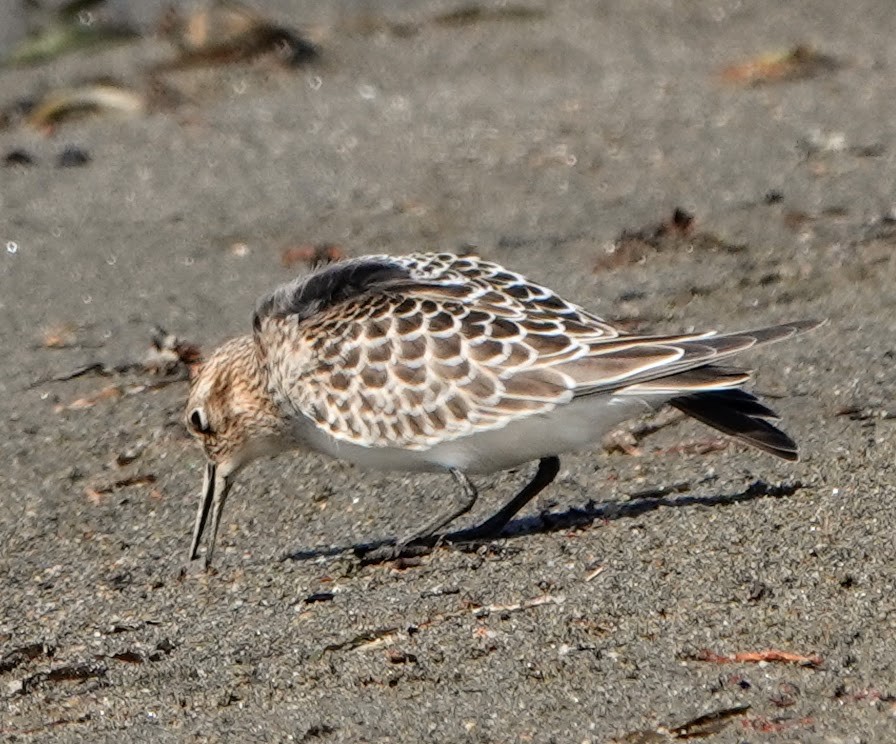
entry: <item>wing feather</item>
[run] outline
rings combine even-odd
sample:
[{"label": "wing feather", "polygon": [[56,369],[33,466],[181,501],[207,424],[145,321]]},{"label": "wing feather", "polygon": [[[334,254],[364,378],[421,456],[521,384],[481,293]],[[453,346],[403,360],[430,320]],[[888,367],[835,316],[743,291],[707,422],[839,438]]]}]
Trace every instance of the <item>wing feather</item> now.
[{"label": "wing feather", "polygon": [[[423,450],[445,441],[504,426],[515,419],[545,413],[578,397],[598,394],[679,396],[677,406],[705,421],[713,399],[687,393],[735,389],[749,378],[748,372],[713,366],[718,360],[761,343],[784,339],[814,324],[800,323],[726,335],[707,333],[672,336],[637,336],[624,334],[596,316],[496,264],[445,254],[415,254],[403,257],[374,256],[331,266],[279,289],[260,302],[255,317],[256,338],[271,374],[270,388],[278,404],[308,417],[335,439],[370,447],[395,447]],[[739,430],[741,436],[787,453],[787,441],[771,439],[763,419],[774,415],[745,392],[716,428]]]}]

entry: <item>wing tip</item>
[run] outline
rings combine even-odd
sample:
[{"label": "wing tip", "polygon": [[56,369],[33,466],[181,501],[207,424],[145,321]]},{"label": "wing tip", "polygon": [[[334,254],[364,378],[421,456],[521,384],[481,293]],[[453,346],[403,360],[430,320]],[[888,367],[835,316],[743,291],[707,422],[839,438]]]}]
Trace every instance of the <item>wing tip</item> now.
[{"label": "wing tip", "polygon": [[719,391],[706,393],[697,393],[672,399],[669,403],[687,415],[744,443],[790,462],[799,461],[799,451],[797,443],[787,434],[768,421],[775,414],[764,406],[753,396],[747,393],[741,396],[736,392]]}]

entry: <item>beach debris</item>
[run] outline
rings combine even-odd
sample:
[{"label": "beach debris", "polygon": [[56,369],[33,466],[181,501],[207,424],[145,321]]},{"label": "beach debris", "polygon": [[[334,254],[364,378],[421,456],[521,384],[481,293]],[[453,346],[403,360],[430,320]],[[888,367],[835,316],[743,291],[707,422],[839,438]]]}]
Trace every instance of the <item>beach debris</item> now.
[{"label": "beach debris", "polygon": [[143,656],[139,651],[131,650],[125,650],[108,656],[110,659],[133,664],[139,664],[144,663],[145,660]]},{"label": "beach debris", "polygon": [[845,685],[841,685],[834,691],[834,698],[840,702],[844,703],[851,702],[873,702],[896,703],[896,695],[885,692],[877,688],[860,688],[849,692]]},{"label": "beach debris", "polygon": [[412,653],[402,651],[396,648],[391,648],[386,651],[386,659],[389,663],[394,664],[417,663],[418,660],[416,655]]},{"label": "beach debris", "polygon": [[41,332],[41,347],[51,349],[61,349],[68,348],[76,344],[76,336],[78,328],[74,323],[68,322],[65,322],[46,327]]},{"label": "beach debris", "polygon": [[[151,381],[111,383],[88,395],[80,397],[66,404],[58,403],[53,408],[57,412],[84,410],[104,401],[111,401],[145,392],[157,390],[170,384],[184,382],[201,363],[201,349],[196,345],[182,340],[157,326],[152,336],[150,349],[142,360],[125,362],[111,367],[99,362],[85,364],[67,373],[40,378],[29,384],[28,390],[50,383],[66,382],[85,376],[114,377],[137,373],[149,374],[156,378]],[[65,343],[65,338],[58,338],[59,343]]]},{"label": "beach debris", "polygon": [[766,734],[779,733],[795,728],[811,726],[814,722],[813,718],[809,716],[797,718],[788,718],[784,717],[770,718],[759,716],[746,718],[741,723],[744,730],[753,731]]},{"label": "beach debris", "polygon": [[136,115],[144,113],[146,106],[145,96],[129,88],[110,82],[105,81],[84,84],[80,86],[55,89],[44,96],[35,104],[26,117],[27,125],[50,134],[63,121],[76,117],[90,115]]},{"label": "beach debris", "polygon": [[15,148],[8,151],[3,157],[3,167],[28,166],[33,166],[36,162],[34,156],[26,150],[21,148]]},{"label": "beach debris", "polygon": [[138,39],[140,33],[126,24],[104,21],[88,9],[66,10],[73,3],[68,3],[32,33],[14,46],[2,62],[6,66],[20,66],[37,65],[67,54],[87,50],[96,50]]},{"label": "beach debris", "polygon": [[619,452],[632,456],[639,456],[643,453],[639,447],[641,440],[669,426],[684,420],[685,416],[676,410],[666,408],[646,418],[624,424],[609,432],[604,436],[601,443],[605,452],[610,453]]},{"label": "beach debris", "polygon": [[105,634],[116,634],[128,632],[138,631],[147,626],[157,626],[162,624],[160,620],[152,619],[136,620],[132,621],[120,620],[114,621],[108,628]]},{"label": "beach debris", "polygon": [[137,474],[91,486],[85,487],[85,495],[92,505],[97,505],[102,502],[103,497],[121,489],[129,487],[153,485],[157,479],[155,475],[149,474]]},{"label": "beach debris", "polygon": [[397,627],[388,627],[370,631],[362,632],[342,641],[335,642],[327,645],[321,650],[320,655],[325,653],[359,649],[367,649],[384,645],[393,639],[398,634],[399,630]]},{"label": "beach debris", "polygon": [[701,649],[691,659],[713,663],[789,663],[807,667],[818,668],[824,663],[821,656],[815,654],[807,655],[785,651],[778,649],[767,649],[756,652],[739,652],[732,654],[719,654],[708,649]]},{"label": "beach debris", "polygon": [[251,9],[236,2],[222,0],[208,7],[199,9],[183,17],[173,8],[168,9],[159,25],[160,34],[171,41],[178,50],[177,58],[160,64],[156,69],[177,69],[208,65],[242,62],[273,53],[282,64],[289,67],[296,67],[315,60],[319,55],[318,48],[295,31],[271,21]]},{"label": "beach debris", "polygon": [[23,664],[40,657],[52,657],[55,652],[54,646],[43,642],[34,642],[13,649],[0,657],[0,673],[5,673],[10,671]]},{"label": "beach debris", "polygon": [[80,397],[67,404],[57,404],[53,409],[58,413],[65,411],[75,411],[87,409],[101,402],[115,400],[122,397],[125,394],[122,386],[113,384],[106,386],[99,390],[86,396]]},{"label": "beach debris", "polygon": [[341,246],[333,243],[319,243],[317,244],[302,244],[286,248],[281,253],[281,263],[283,267],[290,268],[299,263],[307,264],[312,268],[324,264],[342,261],[346,256]]},{"label": "beach debris", "polygon": [[896,419],[896,412],[882,407],[858,405],[847,405],[838,409],[835,413],[836,416],[845,416],[854,421],[883,420],[891,420]]},{"label": "beach debris", "polygon": [[439,13],[432,18],[432,23],[439,26],[458,27],[486,22],[505,21],[523,21],[540,20],[546,17],[546,11],[542,8],[511,4],[509,3],[491,7],[471,3],[446,12]]},{"label": "beach debris", "polygon": [[[177,375],[172,381],[187,379],[187,373],[202,361],[202,353],[199,346],[183,340],[157,325],[153,330],[150,347],[142,361],[129,361],[111,366],[98,362],[88,363],[66,373],[41,378],[28,385],[29,389],[53,382],[67,382],[89,374],[104,377],[118,376],[138,372],[148,372],[154,375]],[[66,323],[58,326],[50,326],[43,334],[43,346],[47,348],[65,348],[73,339],[72,334],[76,331]],[[156,388],[164,384],[166,380],[160,380],[146,387]]]},{"label": "beach debris", "polygon": [[502,615],[518,612],[547,605],[558,605],[563,603],[566,599],[561,595],[553,595],[546,594],[513,603],[507,604],[495,604],[483,606],[474,605],[469,608],[469,612],[476,618],[482,618],[487,617],[493,614]]},{"label": "beach debris", "polygon": [[799,139],[796,144],[798,150],[806,160],[825,155],[846,153],[852,156],[862,158],[874,158],[883,156],[887,151],[886,145],[880,142],[872,142],[865,144],[850,144],[845,133],[841,131],[827,131],[816,127],[809,130],[807,134]]},{"label": "beach debris", "polygon": [[426,27],[461,28],[483,23],[538,21],[548,16],[547,11],[541,7],[504,3],[490,7],[473,3],[469,3],[447,11],[442,11],[419,21],[397,21],[367,12],[349,19],[341,24],[343,30],[351,34],[367,35],[387,33],[398,38],[409,38],[423,31]]},{"label": "beach debris", "polygon": [[33,674],[20,681],[19,693],[26,694],[46,683],[54,683],[68,681],[84,681],[92,678],[97,679],[105,678],[108,668],[103,664],[91,661],[89,662],[77,662],[63,665]]},{"label": "beach debris", "polygon": [[733,718],[746,714],[750,709],[751,705],[740,705],[722,709],[698,716],[683,723],[669,729],[672,740],[682,740],[704,738],[719,732],[729,724]]},{"label": "beach debris", "polygon": [[800,690],[798,686],[788,681],[782,681],[778,683],[777,690],[770,695],[768,699],[775,706],[781,708],[791,707],[796,704],[797,700],[800,695]]},{"label": "beach debris", "polygon": [[726,450],[730,446],[731,440],[715,437],[705,438],[687,441],[667,447],[657,449],[653,450],[652,454],[657,455],[703,455]]},{"label": "beach debris", "polygon": [[798,44],[789,49],[773,51],[729,66],[722,70],[721,77],[724,82],[744,86],[756,86],[767,84],[809,79],[833,72],[842,66],[841,62],[834,57],[824,54],[807,44]]},{"label": "beach debris", "polygon": [[162,327],[156,325],[151,338],[151,345],[144,359],[143,364],[144,369],[152,374],[159,375],[171,375],[181,371],[192,371],[202,360],[202,354],[199,346],[181,339],[175,335],[169,333]]},{"label": "beach debris", "polygon": [[64,148],[59,154],[56,161],[56,165],[61,168],[74,167],[79,167],[88,164],[91,160],[89,153],[85,150],[77,146],[69,145]]},{"label": "beach debris", "polygon": [[388,627],[360,633],[347,639],[326,645],[318,654],[318,658],[327,653],[349,650],[368,650],[390,644],[401,636],[413,636],[422,631],[436,627],[449,620],[466,616],[483,619],[495,614],[503,619],[505,615],[550,605],[561,605],[565,600],[564,596],[546,594],[507,604],[481,605],[475,601],[464,600],[458,610],[437,614],[421,622],[408,625],[404,630],[398,627]]},{"label": "beach debris", "polygon": [[303,601],[306,604],[312,604],[332,601],[336,596],[331,592],[318,592],[307,596]]},{"label": "beach debris", "polygon": [[657,223],[633,230],[625,229],[594,264],[594,270],[600,272],[644,262],[651,256],[659,252],[704,250],[731,253],[741,252],[745,246],[730,243],[714,234],[696,229],[697,223],[694,215],[679,207],[675,209],[669,217]]}]

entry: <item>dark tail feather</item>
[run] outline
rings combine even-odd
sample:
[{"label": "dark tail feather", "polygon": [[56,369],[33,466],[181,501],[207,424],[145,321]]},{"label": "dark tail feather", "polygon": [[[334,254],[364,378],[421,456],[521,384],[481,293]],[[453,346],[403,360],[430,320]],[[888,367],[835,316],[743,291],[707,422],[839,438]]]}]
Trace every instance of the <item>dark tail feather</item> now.
[{"label": "dark tail feather", "polygon": [[711,391],[674,398],[669,401],[672,406],[703,423],[750,445],[787,460],[798,461],[798,449],[796,443],[786,434],[771,424],[765,419],[778,419],[777,415],[763,404],[754,396],[740,389]]}]

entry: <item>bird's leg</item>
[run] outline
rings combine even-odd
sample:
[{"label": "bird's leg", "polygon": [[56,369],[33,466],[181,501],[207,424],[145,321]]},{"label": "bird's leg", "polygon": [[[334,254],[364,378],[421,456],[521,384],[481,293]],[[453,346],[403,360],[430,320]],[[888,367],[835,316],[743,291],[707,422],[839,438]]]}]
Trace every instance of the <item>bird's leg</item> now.
[{"label": "bird's leg", "polygon": [[453,497],[450,509],[444,511],[428,522],[421,528],[416,530],[399,541],[397,546],[399,550],[405,546],[435,535],[439,530],[470,510],[473,506],[478,496],[478,490],[463,472],[455,468],[450,468],[449,471],[460,488],[460,494]]},{"label": "bird's leg", "polygon": [[540,459],[537,472],[533,478],[525,487],[494,515],[476,527],[467,530],[463,530],[450,536],[454,540],[459,541],[484,539],[498,536],[505,526],[520,510],[553,481],[559,471],[560,462],[558,457],[552,456]]},{"label": "bird's leg", "polygon": [[374,564],[395,559],[400,557],[417,555],[428,552],[441,539],[436,534],[440,529],[471,509],[477,499],[478,493],[476,488],[463,472],[451,467],[450,472],[460,487],[460,495],[454,495],[451,509],[443,512],[420,528],[399,540],[396,544],[376,547],[365,546],[355,549],[364,564]]},{"label": "bird's leg", "polygon": [[[477,498],[477,490],[464,473],[455,469],[449,469],[461,489],[460,499],[456,497],[451,509],[443,513],[393,546],[363,551],[363,562],[376,563],[407,555],[414,555],[424,552],[437,543],[443,536],[435,537],[438,531],[471,509]],[[520,510],[553,481],[559,471],[559,457],[552,456],[541,459],[536,473],[530,482],[494,515],[478,526],[446,535],[444,537],[453,542],[473,541],[497,537],[506,525]]]}]

